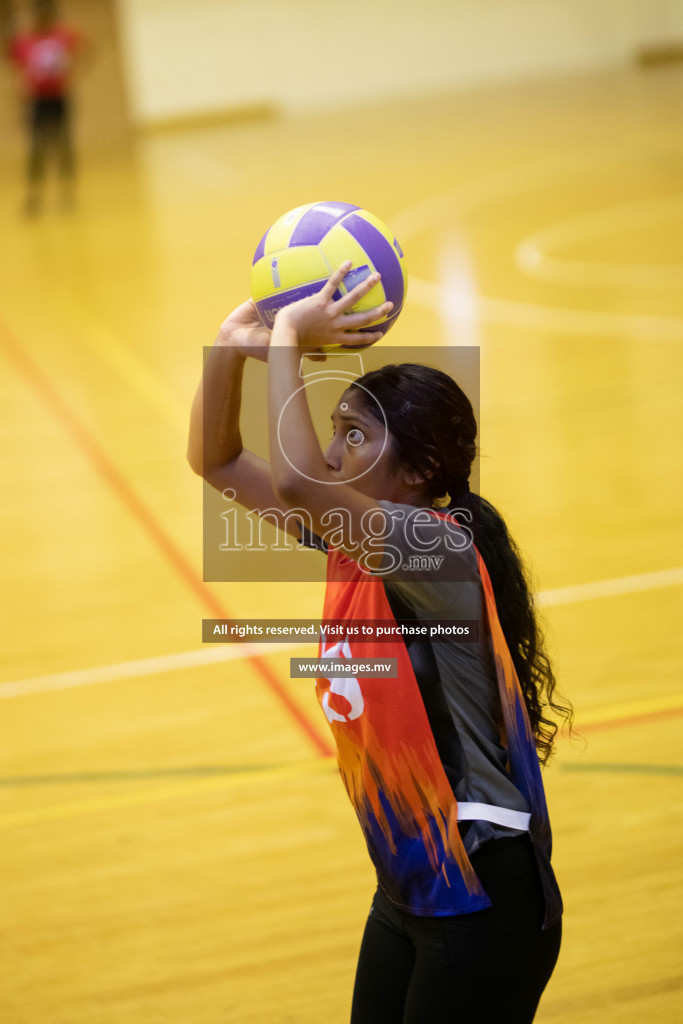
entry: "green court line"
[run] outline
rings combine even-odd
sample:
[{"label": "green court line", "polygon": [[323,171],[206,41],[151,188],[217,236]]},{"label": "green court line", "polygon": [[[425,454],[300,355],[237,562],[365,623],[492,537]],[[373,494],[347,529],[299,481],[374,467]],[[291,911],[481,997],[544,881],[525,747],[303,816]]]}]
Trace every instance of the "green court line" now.
[{"label": "green court line", "polygon": [[[268,764],[234,765],[202,765],[161,768],[147,768],[120,770],[0,777],[0,788],[27,788],[31,787],[144,781],[148,780],[217,778],[244,775],[293,767],[289,762]],[[559,766],[562,771],[571,772],[662,775],[683,776],[683,765],[666,765],[627,763],[599,763],[589,762],[564,764]]]},{"label": "green court line", "polygon": [[0,788],[64,785],[88,783],[102,783],[181,778],[192,779],[229,776],[265,771],[292,766],[288,764],[275,764],[231,765],[202,765],[181,767],[134,769],[109,771],[0,777]]},{"label": "green court line", "polygon": [[318,775],[331,775],[335,769],[334,758],[314,758],[304,761],[283,762],[274,766],[191,766],[187,768],[145,769],[120,772],[76,773],[68,775],[22,776],[7,780],[15,785],[22,785],[24,780],[31,780],[38,786],[36,780],[47,779],[50,785],[67,780],[71,783],[94,776],[104,781],[128,781],[152,775],[153,786],[127,787],[121,791],[104,793],[64,804],[31,808],[0,815],[0,829],[17,826],[42,824],[99,813],[114,813],[183,798],[222,792],[255,783],[301,779]]},{"label": "green court line", "polygon": [[560,766],[561,770],[573,772],[591,772],[625,774],[641,774],[683,776],[683,765],[667,765],[624,763],[577,763],[575,764],[564,764]]}]

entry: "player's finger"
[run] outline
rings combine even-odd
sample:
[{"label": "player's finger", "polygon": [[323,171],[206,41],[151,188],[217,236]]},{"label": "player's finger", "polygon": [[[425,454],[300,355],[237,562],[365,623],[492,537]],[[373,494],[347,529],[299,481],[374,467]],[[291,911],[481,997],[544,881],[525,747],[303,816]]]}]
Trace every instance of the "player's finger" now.
[{"label": "player's finger", "polygon": [[343,347],[357,348],[360,347],[367,347],[381,340],[384,336],[384,332],[380,331],[371,332],[353,332],[349,331],[344,333],[344,341],[339,344]]},{"label": "player's finger", "polygon": [[336,291],[340,283],[351,268],[352,264],[352,260],[345,260],[340,266],[330,277],[322,289],[321,294],[326,298],[331,299]]},{"label": "player's finger", "polygon": [[393,308],[393,304],[390,300],[381,305],[366,311],[344,314],[344,319],[343,323],[345,331],[351,329],[367,326],[382,319],[388,315]]},{"label": "player's finger", "polygon": [[381,279],[381,275],[377,272],[373,272],[367,276],[338,300],[337,306],[341,312],[352,307],[378,284]]}]

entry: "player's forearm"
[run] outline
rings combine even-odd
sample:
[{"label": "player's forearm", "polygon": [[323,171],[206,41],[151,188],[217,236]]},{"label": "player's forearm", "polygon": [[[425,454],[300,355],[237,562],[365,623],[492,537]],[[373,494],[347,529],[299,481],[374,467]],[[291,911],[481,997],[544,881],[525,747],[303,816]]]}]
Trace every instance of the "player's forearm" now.
[{"label": "player's forearm", "polygon": [[206,478],[210,477],[213,471],[228,464],[241,452],[243,447],[239,426],[241,404],[243,372],[245,359],[234,346],[225,343],[220,337],[207,356],[202,377],[192,406],[188,447],[188,460],[195,473]]},{"label": "player's forearm", "polygon": [[290,502],[300,502],[304,496],[310,496],[327,474],[326,463],[312,421],[305,392],[304,381],[300,374],[301,355],[296,343],[296,331],[279,315],[275,325],[269,353],[268,386],[269,436],[270,461],[274,486],[281,499]]}]

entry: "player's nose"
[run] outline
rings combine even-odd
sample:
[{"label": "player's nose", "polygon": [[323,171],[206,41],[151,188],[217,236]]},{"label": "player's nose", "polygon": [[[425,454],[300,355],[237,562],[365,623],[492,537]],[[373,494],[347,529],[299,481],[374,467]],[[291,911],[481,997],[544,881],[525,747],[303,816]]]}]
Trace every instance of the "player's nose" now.
[{"label": "player's nose", "polygon": [[325,451],[324,455],[328,469],[337,472],[341,469],[341,447],[338,443],[338,438],[333,438]]}]

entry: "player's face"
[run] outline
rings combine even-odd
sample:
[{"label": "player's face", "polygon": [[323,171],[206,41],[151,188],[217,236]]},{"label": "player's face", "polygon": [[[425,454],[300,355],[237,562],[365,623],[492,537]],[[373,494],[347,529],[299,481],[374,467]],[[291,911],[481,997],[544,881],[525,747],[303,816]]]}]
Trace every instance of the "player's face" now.
[{"label": "player's face", "polygon": [[333,434],[325,453],[328,468],[336,480],[348,482],[358,491],[376,499],[397,500],[401,492],[401,481],[393,451],[392,439],[383,422],[375,418],[366,408],[356,389],[350,389],[343,394],[331,414]]}]

